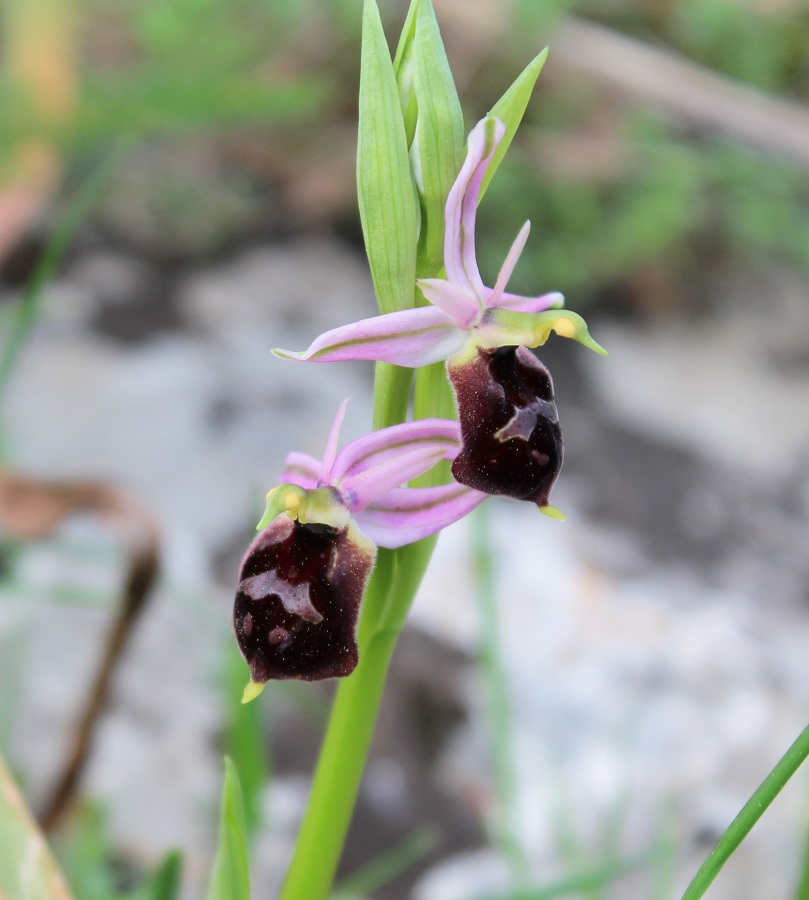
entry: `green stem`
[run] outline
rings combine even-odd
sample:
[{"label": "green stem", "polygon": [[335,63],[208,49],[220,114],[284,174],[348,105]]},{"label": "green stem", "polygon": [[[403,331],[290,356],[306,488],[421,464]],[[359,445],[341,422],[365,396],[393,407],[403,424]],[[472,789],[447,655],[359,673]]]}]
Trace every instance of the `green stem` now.
[{"label": "green stem", "polygon": [[391,425],[404,422],[407,416],[408,403],[413,379],[413,370],[386,363],[377,363],[375,370],[374,395],[374,430],[378,430]]},{"label": "green stem", "polygon": [[431,538],[396,551],[380,550],[376,566],[366,594],[359,632],[360,662],[352,675],[341,682],[337,692],[313,781],[308,808],[298,835],[295,851],[279,900],[325,900],[336,873],[368,755],[390,661],[404,621],[429,560],[435,541]]},{"label": "green stem", "polygon": [[514,888],[526,887],[530,879],[530,870],[525,850],[521,842],[517,808],[517,786],[513,753],[513,728],[496,598],[496,577],[489,517],[490,509],[485,503],[472,514],[473,538],[473,561],[480,630],[480,662],[483,673],[491,759],[497,797],[493,828],[495,839],[510,868]]},{"label": "green stem", "polygon": [[681,900],[697,900],[702,897],[721,869],[788,781],[804,761],[809,753],[809,726],[807,726],[768,775],[747,802],[720,839],[715,848],[702,865],[684,894]]}]

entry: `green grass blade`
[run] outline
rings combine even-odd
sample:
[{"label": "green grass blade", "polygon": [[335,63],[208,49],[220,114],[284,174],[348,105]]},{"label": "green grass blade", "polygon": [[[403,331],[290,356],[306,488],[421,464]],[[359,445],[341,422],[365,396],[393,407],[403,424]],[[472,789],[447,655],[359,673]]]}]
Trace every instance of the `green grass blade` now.
[{"label": "green grass blade", "polygon": [[250,888],[247,831],[242,793],[238,773],[232,761],[225,757],[225,777],[220,824],[219,841],[210,884],[206,900],[250,900]]},{"label": "green grass blade", "polygon": [[438,838],[435,830],[428,828],[420,828],[396,845],[344,879],[331,894],[331,900],[344,900],[372,895],[421,859],[435,847]]},{"label": "green grass blade", "polygon": [[472,513],[473,541],[473,564],[475,576],[475,599],[478,610],[480,642],[479,661],[484,683],[488,741],[496,795],[496,807],[492,823],[494,838],[510,870],[513,885],[520,886],[527,883],[530,872],[527,854],[521,840],[518,810],[518,787],[515,774],[513,727],[505,664],[503,657],[496,588],[497,580],[490,520],[491,508],[489,504],[483,504]]},{"label": "green grass blade", "polygon": [[183,858],[181,853],[175,850],[168,853],[148,883],[144,900],[178,900],[180,895],[183,865]]},{"label": "green grass blade", "polygon": [[262,796],[269,776],[269,766],[263,719],[264,707],[257,703],[242,704],[243,687],[249,679],[249,671],[235,643],[229,640],[226,654],[225,667],[225,681],[226,707],[223,740],[224,751],[233,762],[239,773],[248,835],[253,835],[260,824]]},{"label": "green grass blade", "polygon": [[601,888],[614,881],[648,865],[652,858],[649,854],[636,859],[614,862],[566,878],[544,887],[531,888],[494,896],[490,895],[479,900],[553,900],[564,897],[580,897],[583,892]]},{"label": "green grass blade", "polygon": [[767,776],[750,798],[722,836],[714,849],[702,865],[683,895],[682,900],[697,900],[703,896],[720,871],[778,794],[804,761],[809,753],[809,726],[807,726]]}]

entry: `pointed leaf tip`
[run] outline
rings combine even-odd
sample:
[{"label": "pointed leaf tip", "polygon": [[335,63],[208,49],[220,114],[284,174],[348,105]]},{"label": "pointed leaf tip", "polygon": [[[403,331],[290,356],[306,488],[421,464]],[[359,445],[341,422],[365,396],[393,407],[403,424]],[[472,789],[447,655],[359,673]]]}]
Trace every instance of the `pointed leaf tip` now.
[{"label": "pointed leaf tip", "polygon": [[493,106],[488,115],[499,119],[506,125],[506,133],[494,154],[491,162],[482,182],[478,204],[485,193],[493,176],[500,164],[521,122],[531,96],[535,84],[547,58],[548,48],[546,47],[528,64],[498,102]]},{"label": "pointed leaf tip", "polygon": [[242,790],[237,769],[230,758],[225,757],[225,777],[220,818],[219,840],[208,890],[206,896],[206,900],[250,900],[250,883],[247,830]]}]

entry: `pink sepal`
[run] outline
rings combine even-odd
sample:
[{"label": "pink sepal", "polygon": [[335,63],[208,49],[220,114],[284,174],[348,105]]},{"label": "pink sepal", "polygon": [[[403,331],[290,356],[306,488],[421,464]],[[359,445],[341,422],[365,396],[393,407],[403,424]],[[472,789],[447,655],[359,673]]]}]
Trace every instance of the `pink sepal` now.
[{"label": "pink sepal", "polygon": [[464,516],[486,499],[488,495],[454,483],[428,488],[402,488],[390,491],[384,498],[370,505],[355,517],[359,526],[368,537],[380,546],[393,549],[426,537],[450,525]]}]

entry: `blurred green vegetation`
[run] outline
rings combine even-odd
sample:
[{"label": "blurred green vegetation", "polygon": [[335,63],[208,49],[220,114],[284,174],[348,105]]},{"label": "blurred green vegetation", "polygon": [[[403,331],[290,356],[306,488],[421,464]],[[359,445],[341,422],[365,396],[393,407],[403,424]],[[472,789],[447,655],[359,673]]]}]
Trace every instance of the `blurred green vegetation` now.
[{"label": "blurred green vegetation", "polygon": [[[549,42],[552,52],[523,127],[480,215],[480,254],[484,270],[496,266],[524,218],[531,217],[535,229],[516,275],[515,288],[528,293],[556,289],[574,294],[576,307],[625,293],[629,305],[657,305],[658,299],[642,296],[651,288],[686,279],[721,260],[809,270],[809,174],[800,164],[748,147],[709,129],[689,126],[629,96],[619,97],[585,75],[572,82],[553,62],[553,28],[567,13],[582,16],[777,97],[804,104],[809,96],[809,7],[799,2],[743,3],[738,0],[623,0],[612,4],[567,0],[502,0],[497,37],[486,43],[464,19],[447,0],[438,6],[453,66],[464,74],[460,88],[470,127],[524,62]],[[187,176],[158,162],[154,180],[139,174],[136,191],[170,222],[169,237],[204,220],[216,241],[189,242],[203,250],[236,243],[263,219],[256,207],[276,204],[277,222],[324,225],[323,218],[357,236],[357,220],[351,221],[354,187],[336,163],[341,134],[355,121],[360,2],[346,0],[77,0],[78,45],[81,50],[74,115],[59,131],[69,161],[103,151],[113,138],[207,139],[231,144],[240,134],[246,142],[234,164],[229,145],[223,166],[207,174],[221,185],[207,188],[190,168]],[[309,210],[284,207],[300,201],[300,189],[283,193],[291,161],[299,167],[329,168],[330,147],[334,170],[329,189],[344,199]],[[9,148],[32,123],[23,96],[4,85],[5,116],[0,119],[0,145]],[[407,6],[390,0],[380,5],[393,33]],[[166,201],[191,184],[203,201],[179,204]],[[129,185],[123,196],[134,206]],[[241,181],[232,170],[244,166]]]},{"label": "blurred green vegetation", "polygon": [[[586,75],[575,84],[542,76],[519,144],[494,183],[480,226],[482,266],[493,269],[524,218],[531,217],[535,229],[515,278],[515,289],[523,292],[556,289],[576,295],[576,307],[614,295],[621,286],[635,295],[647,286],[649,270],[656,272],[655,285],[699,276],[716,263],[773,266],[786,265],[809,272],[809,171],[798,163],[745,146],[706,128],[692,128],[628,96],[619,100],[596,84],[582,86]],[[809,7],[802,3],[756,4],[725,0],[678,0],[606,4],[524,0],[518,5],[514,43],[507,52],[518,57],[535,45],[524,36],[543,32],[564,12],[576,13],[750,86],[803,105],[809,100]],[[575,170],[543,163],[541,148],[562,136],[567,153],[584,158]],[[608,155],[594,158],[588,170],[587,149],[599,143]],[[638,306],[657,306],[656,297],[635,297]],[[553,72],[553,36],[548,71]],[[643,277],[634,291],[631,283],[641,273]]]},{"label": "blurred green vegetation", "polygon": [[151,874],[112,851],[106,815],[102,807],[96,804],[84,804],[75,816],[69,835],[55,844],[61,866],[76,897],[82,900],[177,900],[180,894],[182,870],[182,856],[176,851],[170,851]]}]

